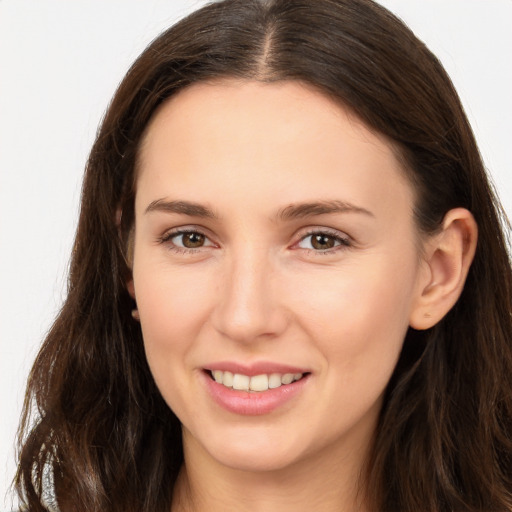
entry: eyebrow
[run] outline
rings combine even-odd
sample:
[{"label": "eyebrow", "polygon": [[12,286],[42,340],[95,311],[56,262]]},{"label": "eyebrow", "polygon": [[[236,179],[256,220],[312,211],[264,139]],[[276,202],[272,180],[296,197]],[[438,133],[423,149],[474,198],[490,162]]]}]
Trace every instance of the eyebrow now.
[{"label": "eyebrow", "polygon": [[187,201],[170,201],[163,199],[159,199],[150,203],[144,213],[156,212],[157,211],[169,213],[175,213],[198,217],[209,218],[217,218],[218,216],[209,208],[201,204]]},{"label": "eyebrow", "polygon": [[280,210],[277,215],[277,218],[284,221],[303,218],[313,216],[317,216],[326,214],[341,213],[356,213],[374,217],[374,215],[371,211],[344,201],[336,200],[329,201],[325,201],[291,204]]},{"label": "eyebrow", "polygon": [[[283,221],[287,221],[326,214],[341,213],[357,213],[369,216],[374,217],[373,213],[365,208],[359,207],[347,202],[338,200],[332,200],[328,201],[319,201],[303,203],[291,204],[279,210],[274,218]],[[211,209],[201,204],[193,202],[161,199],[150,202],[144,213],[157,212],[174,213],[197,217],[216,219],[220,217]]]}]

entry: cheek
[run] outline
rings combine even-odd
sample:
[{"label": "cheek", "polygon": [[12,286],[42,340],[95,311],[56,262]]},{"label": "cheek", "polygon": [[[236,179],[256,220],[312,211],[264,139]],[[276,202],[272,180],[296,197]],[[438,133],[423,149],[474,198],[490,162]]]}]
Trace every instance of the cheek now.
[{"label": "cheek", "polygon": [[[407,324],[413,289],[412,280],[407,277],[407,271],[398,274],[396,268],[392,273],[385,270],[373,272],[363,268],[359,269],[354,267],[349,269],[345,269],[336,274],[330,274],[323,276],[313,275],[309,286],[304,282],[301,293],[295,293],[295,297],[299,297],[301,309],[305,312],[304,319],[309,318],[310,325],[316,329],[333,333],[339,330],[344,331],[357,325],[363,331],[381,328],[394,330],[397,326],[402,332],[404,323]],[[309,288],[309,292],[304,291]]]},{"label": "cheek", "polygon": [[188,411],[187,398],[192,388],[191,360],[201,329],[209,315],[208,311],[211,295],[203,280],[191,279],[189,274],[178,269],[171,270],[166,266],[156,264],[134,269],[134,280],[136,284],[136,298],[139,311],[145,354],[152,375],[158,388],[169,407],[181,418],[186,417],[183,411]]},{"label": "cheek", "polygon": [[346,269],[337,275],[326,276],[325,280],[316,276],[314,283],[316,292],[302,295],[301,304],[296,306],[304,313],[300,316],[303,327],[324,355],[328,365],[335,367],[338,374],[335,378],[343,380],[343,385],[355,386],[363,380],[371,381],[375,379],[385,384],[394,368],[409,325],[409,313],[413,297],[415,270],[413,264],[403,265],[396,265],[390,260],[384,260],[372,268],[368,265]]},{"label": "cheek", "polygon": [[171,364],[178,360],[171,357],[164,359],[164,356],[178,356],[183,357],[193,346],[203,325],[208,319],[214,291],[208,282],[205,275],[192,275],[181,269],[170,269],[162,264],[161,268],[149,264],[138,271],[136,266],[134,270],[134,280],[136,284],[136,298],[140,316],[145,348],[149,364],[156,369],[165,364]]}]

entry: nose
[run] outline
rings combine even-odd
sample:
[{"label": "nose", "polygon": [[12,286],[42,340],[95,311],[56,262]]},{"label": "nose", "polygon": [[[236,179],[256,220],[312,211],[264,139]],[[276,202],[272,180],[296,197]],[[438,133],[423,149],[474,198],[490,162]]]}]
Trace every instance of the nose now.
[{"label": "nose", "polygon": [[269,258],[262,252],[255,250],[246,250],[239,254],[232,256],[226,265],[219,280],[219,297],[212,315],[212,322],[217,331],[227,338],[242,343],[250,343],[259,339],[277,337],[286,329],[287,321],[286,309],[282,304],[282,292],[278,289],[279,285],[278,273]]}]

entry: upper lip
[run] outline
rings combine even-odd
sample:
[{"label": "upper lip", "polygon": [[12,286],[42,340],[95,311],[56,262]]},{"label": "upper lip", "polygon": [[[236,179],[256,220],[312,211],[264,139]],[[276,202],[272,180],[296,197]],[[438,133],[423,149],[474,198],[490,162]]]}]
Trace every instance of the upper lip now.
[{"label": "upper lip", "polygon": [[273,362],[261,361],[248,364],[231,361],[219,361],[206,365],[205,369],[213,371],[215,370],[228,371],[234,374],[240,374],[248,376],[252,376],[275,373],[282,374],[293,373],[291,374],[302,373],[310,373],[307,369],[295,366]]}]

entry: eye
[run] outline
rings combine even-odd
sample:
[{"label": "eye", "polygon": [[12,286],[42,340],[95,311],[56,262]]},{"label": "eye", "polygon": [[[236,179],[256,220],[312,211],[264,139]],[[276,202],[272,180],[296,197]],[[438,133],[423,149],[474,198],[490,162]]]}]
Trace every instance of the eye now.
[{"label": "eye", "polygon": [[173,231],[166,234],[161,240],[162,243],[171,243],[174,249],[197,249],[214,245],[208,237],[199,231],[191,230],[183,230],[179,231]]},{"label": "eye", "polygon": [[178,234],[171,237],[171,241],[176,245],[180,247],[189,248],[196,248],[201,247],[205,244],[206,238],[203,234],[196,232],[186,232],[184,233]]},{"label": "eye", "polygon": [[318,232],[309,233],[300,240],[297,246],[302,249],[318,251],[329,251],[330,249],[334,249],[339,246],[349,246],[350,242],[347,238],[327,232],[322,232],[318,231]]}]

